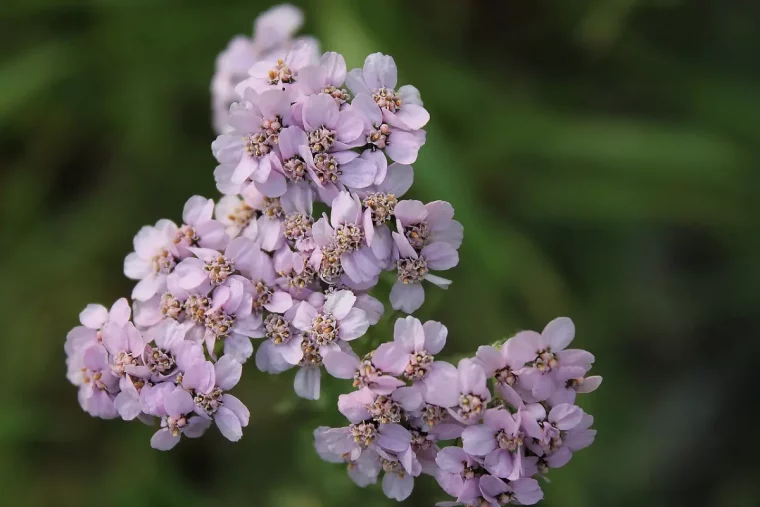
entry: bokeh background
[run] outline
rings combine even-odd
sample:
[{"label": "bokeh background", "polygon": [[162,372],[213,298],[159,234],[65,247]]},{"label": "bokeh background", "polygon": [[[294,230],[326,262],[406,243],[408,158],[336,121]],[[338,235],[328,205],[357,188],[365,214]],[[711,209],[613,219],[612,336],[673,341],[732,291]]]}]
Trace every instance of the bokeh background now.
[{"label": "bokeh background", "polygon": [[[596,394],[582,398],[582,406],[596,416],[597,442],[551,476],[543,505],[569,507],[646,506],[760,506],[756,380],[758,332],[760,161],[760,4],[746,1],[668,0],[385,0],[373,2],[321,0],[306,4],[306,32],[318,36],[325,49],[343,52],[352,68],[375,50],[393,54],[404,83],[415,83],[432,115],[427,142],[416,165],[415,199],[452,201],[465,228],[465,240],[449,292],[432,290],[419,318],[443,320],[449,328],[451,359],[524,328],[539,329],[555,315],[572,315],[578,327],[576,344],[594,352],[605,383]],[[392,505],[377,488],[358,489],[341,466],[321,463],[311,445],[311,429],[340,421],[334,406],[341,384],[330,383],[319,403],[299,402],[292,392],[292,372],[273,378],[248,367],[237,393],[252,408],[252,421],[241,443],[231,444],[212,431],[201,440],[185,441],[171,453],[152,451],[148,441],[153,430],[141,424],[91,419],[78,408],[75,388],[65,380],[63,341],[88,302],[109,303],[132,290],[121,263],[138,228],[163,216],[179,220],[184,199],[193,194],[215,196],[208,92],[215,56],[233,35],[250,33],[252,20],[270,1],[196,2],[93,0],[4,0],[0,6],[0,290],[2,404],[0,408],[0,504],[7,506],[246,506],[315,507]],[[432,479],[422,479],[405,505],[429,505],[444,498]],[[388,338],[393,317],[390,312],[371,339]]]}]

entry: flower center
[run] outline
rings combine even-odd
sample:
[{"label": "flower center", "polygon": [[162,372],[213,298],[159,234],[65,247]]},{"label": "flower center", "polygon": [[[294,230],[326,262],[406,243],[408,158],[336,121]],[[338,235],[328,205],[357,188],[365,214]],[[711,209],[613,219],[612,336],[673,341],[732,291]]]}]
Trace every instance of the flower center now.
[{"label": "flower center", "polygon": [[274,198],[264,197],[264,207],[262,210],[262,215],[272,219],[282,216],[283,212],[279,196]]},{"label": "flower center", "polygon": [[357,370],[354,375],[353,385],[357,388],[361,388],[366,387],[372,383],[372,377],[377,377],[382,375],[382,372],[376,368],[372,361],[374,350],[363,357]]},{"label": "flower center", "polygon": [[212,314],[206,314],[204,324],[206,328],[214,334],[218,338],[226,337],[231,332],[234,322],[234,318],[221,310],[219,310]]},{"label": "flower center", "polygon": [[460,394],[459,409],[459,415],[463,418],[467,420],[473,419],[479,416],[485,408],[483,401],[479,396],[471,394]]},{"label": "flower center", "polygon": [[400,108],[402,104],[402,100],[397,94],[395,90],[382,87],[372,94],[372,97],[380,108],[384,108],[391,112],[394,112]]},{"label": "flower center", "polygon": [[244,202],[237,206],[227,215],[227,219],[231,222],[243,228],[249,225],[255,216],[255,210]]},{"label": "flower center", "polygon": [[170,416],[166,416],[165,424],[169,431],[176,437],[181,433],[183,427],[187,426],[187,419],[185,415],[181,415],[176,418]]},{"label": "flower center", "polygon": [[200,324],[205,323],[206,313],[210,307],[210,302],[208,298],[204,296],[192,295],[184,302],[184,308],[188,316],[194,321]]},{"label": "flower center", "polygon": [[295,156],[283,162],[283,170],[286,176],[292,181],[296,182],[304,180],[306,176],[306,168],[304,160],[299,156]]},{"label": "flower center", "polygon": [[404,477],[406,472],[400,462],[384,458],[380,458],[382,468],[385,473],[390,473],[397,474],[400,478]]},{"label": "flower center", "polygon": [[223,403],[221,399],[223,393],[222,389],[218,387],[216,387],[209,393],[195,393],[194,400],[197,406],[206,412],[206,414],[210,415],[214,414]]},{"label": "flower center", "polygon": [[204,269],[208,274],[208,278],[212,285],[216,286],[224,283],[229,276],[234,272],[234,264],[223,255],[220,255],[205,264]]},{"label": "flower center", "polygon": [[341,252],[340,252],[333,246],[329,246],[322,249],[323,256],[321,261],[319,274],[321,279],[330,284],[336,283],[342,274],[343,271],[340,259]]},{"label": "flower center", "polygon": [[353,438],[356,443],[365,448],[369,446],[374,440],[377,435],[377,429],[374,423],[361,422],[357,424],[350,424],[349,429]]},{"label": "flower center", "polygon": [[398,423],[405,419],[405,415],[400,405],[387,396],[380,395],[369,405],[368,410],[372,416],[373,420],[381,424],[385,424]]},{"label": "flower center", "polygon": [[175,234],[174,243],[177,244],[182,244],[186,246],[196,246],[200,240],[200,237],[196,233],[193,227],[188,225],[182,225]]},{"label": "flower center", "polygon": [[405,284],[421,282],[428,273],[429,272],[426,261],[423,257],[419,256],[417,259],[409,258],[402,258],[397,261],[397,265],[398,279],[402,281]]},{"label": "flower center", "polygon": [[311,334],[315,342],[319,345],[324,345],[332,342],[337,338],[338,326],[337,320],[330,314],[319,314],[312,320]]},{"label": "flower center", "polygon": [[333,243],[338,251],[342,253],[350,253],[359,249],[364,238],[364,234],[361,228],[354,224],[343,224],[334,230]]},{"label": "flower center", "polygon": [[313,218],[305,213],[299,213],[295,212],[286,216],[284,223],[284,233],[286,238],[291,241],[296,241],[306,238],[310,231],[313,223]]},{"label": "flower center", "polygon": [[314,164],[315,168],[314,172],[321,185],[328,183],[336,183],[342,173],[339,168],[336,158],[328,154],[321,153],[314,156]]},{"label": "flower center", "polygon": [[322,126],[309,133],[308,137],[310,149],[313,154],[323,153],[328,151],[332,147],[335,142],[336,136],[335,132],[323,126]]},{"label": "flower center", "polygon": [[390,141],[391,129],[388,124],[383,123],[378,126],[375,126],[369,133],[367,137],[367,143],[372,144],[375,148],[380,149],[384,149],[388,145]]},{"label": "flower center", "polygon": [[539,423],[543,431],[543,435],[540,441],[540,445],[545,449],[551,451],[557,450],[563,444],[562,436],[562,432],[548,421],[544,421]]},{"label": "flower center", "polygon": [[422,380],[428,372],[432,363],[433,363],[434,357],[423,350],[421,351],[410,355],[410,360],[404,372],[405,377],[410,380]]},{"label": "flower center", "polygon": [[94,388],[104,391],[107,391],[107,387],[102,380],[102,372],[98,370],[99,371],[93,371],[86,368],[81,368],[82,376],[82,380],[84,384],[92,384]]},{"label": "flower center", "polygon": [[498,498],[498,500],[501,505],[505,505],[511,503],[515,500],[516,500],[513,494],[511,493],[505,492],[501,494],[500,494]]},{"label": "flower center", "polygon": [[323,88],[322,93],[332,96],[336,101],[339,106],[343,105],[345,103],[350,100],[350,95],[345,88],[338,88],[335,86],[331,85]]},{"label": "flower center", "polygon": [[283,272],[277,273],[284,278],[290,287],[297,289],[302,289],[311,284],[314,280],[316,273],[312,267],[306,265],[300,274],[293,270],[288,273]]},{"label": "flower center", "polygon": [[519,431],[517,435],[512,435],[507,433],[503,430],[500,430],[497,435],[496,438],[500,448],[506,450],[513,452],[517,450],[519,446],[521,446],[523,442],[523,436]]},{"label": "flower center", "polygon": [[322,366],[322,357],[319,350],[319,347],[311,337],[305,337],[301,344],[301,348],[303,352],[303,358],[298,364],[302,366]]},{"label": "flower center", "polygon": [[495,374],[497,381],[507,385],[512,386],[517,382],[518,376],[509,366],[505,366],[505,367],[497,371]]},{"label": "flower center", "polygon": [[557,355],[552,352],[550,348],[548,348],[538,352],[538,356],[534,362],[534,366],[542,373],[549,373],[552,369],[557,367],[559,363]]},{"label": "flower center", "polygon": [[290,324],[283,316],[276,314],[270,314],[265,320],[265,336],[269,339],[276,345],[277,345],[289,342],[291,338]]},{"label": "flower center", "polygon": [[272,149],[268,142],[268,137],[266,133],[262,132],[258,132],[256,133],[243,136],[244,149],[249,156],[261,157],[269,153]]},{"label": "flower center", "polygon": [[365,207],[370,209],[371,211],[373,221],[376,225],[380,225],[391,219],[396,205],[398,201],[394,194],[388,194],[380,192],[370,194],[364,199],[363,203]]},{"label": "flower center", "polygon": [[429,425],[427,426],[433,427],[442,422],[448,419],[449,415],[445,408],[434,405],[427,404],[422,413],[422,417],[424,421]]},{"label": "flower center", "polygon": [[278,59],[276,65],[269,70],[267,76],[268,83],[272,85],[276,85],[280,83],[291,83],[295,81],[296,74],[286,65],[282,59]]},{"label": "flower center", "polygon": [[152,263],[153,269],[155,273],[162,273],[167,274],[171,273],[176,265],[176,262],[173,255],[169,252],[165,250],[163,250],[152,258]]},{"label": "flower center", "polygon": [[412,435],[411,446],[412,444],[414,452],[424,451],[432,447],[432,441],[427,438],[427,434],[421,431],[412,429],[409,431]]},{"label": "flower center", "polygon": [[147,356],[147,366],[150,368],[151,372],[165,375],[171,372],[175,367],[176,361],[171,352],[163,350],[159,348],[152,348]]},{"label": "flower center", "polygon": [[278,144],[278,137],[280,132],[282,128],[282,118],[279,116],[275,116],[273,120],[265,119],[263,121],[261,127],[263,129],[263,133],[266,135],[267,139],[270,144]]},{"label": "flower center", "polygon": [[472,466],[474,467],[467,466],[466,462],[464,462],[465,466],[464,470],[462,472],[462,477],[466,480],[472,479],[476,477],[478,474],[478,467],[476,466]]},{"label": "flower center", "polygon": [[404,227],[404,233],[412,247],[418,250],[423,248],[430,232],[427,222],[424,221],[417,224]]},{"label": "flower center", "polygon": [[137,358],[131,354],[125,351],[119,351],[114,357],[111,365],[111,369],[117,376],[122,377],[125,375],[125,371],[127,366],[136,365],[138,364]]},{"label": "flower center", "polygon": [[260,281],[254,285],[253,298],[252,306],[254,311],[259,311],[267,304],[271,301],[272,296],[273,292],[267,285]]},{"label": "flower center", "polygon": [[160,306],[160,311],[163,316],[170,318],[174,320],[179,320],[183,311],[183,303],[168,292],[161,295]]}]

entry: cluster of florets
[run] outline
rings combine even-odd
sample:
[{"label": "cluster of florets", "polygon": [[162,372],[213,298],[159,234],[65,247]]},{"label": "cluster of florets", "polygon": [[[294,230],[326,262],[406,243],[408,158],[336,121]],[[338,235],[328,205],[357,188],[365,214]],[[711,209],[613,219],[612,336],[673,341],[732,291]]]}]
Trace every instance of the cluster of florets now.
[{"label": "cluster of florets", "polygon": [[[320,428],[315,432],[317,449],[326,460],[348,463],[350,475],[360,485],[374,483],[382,470],[385,494],[400,501],[411,493],[414,478],[424,472],[436,477],[445,491],[467,505],[533,503],[542,495],[534,478],[568,461],[572,452],[592,443],[591,418],[574,405],[575,393],[592,391],[601,379],[586,376],[594,357],[582,351],[564,350],[573,335],[572,321],[558,318],[541,333],[522,332],[499,348],[481,347],[476,358],[462,360],[457,367],[436,359],[446,343],[447,329],[438,322],[421,323],[411,316],[395,322],[395,339],[360,357],[352,348],[384,314],[384,304],[369,294],[385,270],[396,279],[389,297],[392,308],[411,314],[424,303],[423,279],[445,289],[451,282],[432,273],[455,267],[464,231],[449,203],[401,199],[413,183],[413,164],[422,145],[429,116],[414,86],[398,86],[393,58],[378,53],[368,56],[362,69],[347,70],[344,58],[336,52],[317,56],[314,44],[289,39],[301,22],[300,10],[282,5],[261,15],[245,66],[248,74],[226,73],[224,102],[234,95],[223,131],[211,146],[219,164],[214,175],[222,196],[217,202],[197,195],[187,200],[180,225],[167,219],[142,228],[134,238],[134,251],[125,258],[124,274],[135,281],[131,305],[122,298],[110,308],[90,304],[80,315],[81,325],[70,331],[65,345],[69,380],[79,387],[79,403],[91,416],[161,423],[150,444],[163,451],[174,447],[182,436],[199,437],[213,424],[232,442],[241,438],[250,413],[229,391],[238,383],[244,364],[252,358],[258,370],[276,374],[295,368],[294,392],[305,399],[319,399],[322,370],[337,378],[350,380],[357,391],[340,397],[338,407],[351,424],[341,429]],[[329,213],[314,214],[319,205]],[[442,447],[453,439],[461,445]]]},{"label": "cluster of florets", "polygon": [[337,405],[350,424],[341,428],[319,427],[315,432],[315,445],[323,460],[347,464],[350,477],[361,487],[375,482],[382,471],[382,489],[388,497],[401,501],[411,494],[415,478],[424,473],[435,477],[442,489],[457,500],[447,505],[492,506],[511,504],[533,505],[544,496],[536,479],[545,476],[549,469],[564,466],[575,452],[590,445],[594,441],[593,418],[574,404],[576,394],[594,391],[602,378],[588,376],[594,356],[582,350],[566,349],[575,334],[572,320],[558,317],[540,333],[524,330],[501,345],[480,347],[475,357],[462,359],[457,366],[435,359],[445,345],[448,330],[437,321],[423,323],[411,316],[396,321],[393,342],[384,343],[362,360],[349,352],[338,352],[325,358],[326,371],[340,378],[353,379],[357,391],[341,396]]}]

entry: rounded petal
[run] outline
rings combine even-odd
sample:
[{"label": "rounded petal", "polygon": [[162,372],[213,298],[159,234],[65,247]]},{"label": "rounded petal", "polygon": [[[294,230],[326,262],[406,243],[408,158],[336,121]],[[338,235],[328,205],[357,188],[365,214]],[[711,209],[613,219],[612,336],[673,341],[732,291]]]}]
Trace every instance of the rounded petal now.
[{"label": "rounded petal", "polygon": [[447,328],[442,323],[435,321],[428,321],[423,324],[424,334],[424,348],[429,354],[436,355],[442,350],[445,345],[448,332]]},{"label": "rounded petal", "polygon": [[242,366],[234,357],[225,355],[218,360],[214,366],[216,381],[216,385],[224,390],[228,390],[234,387],[239,382],[242,372]]},{"label": "rounded petal", "polygon": [[152,437],[150,443],[152,448],[159,450],[167,451],[175,447],[180,440],[180,434],[174,435],[168,429],[164,428],[156,432]]},{"label": "rounded petal", "polygon": [[565,349],[574,337],[575,331],[575,327],[573,322],[570,318],[564,317],[560,317],[549,322],[542,332],[544,339],[554,352],[558,352]]},{"label": "rounded petal", "polygon": [[242,429],[241,422],[232,410],[224,406],[219,407],[214,415],[214,420],[222,435],[229,440],[234,442],[239,441],[242,437]]},{"label": "rounded petal", "polygon": [[294,380],[294,389],[297,395],[303,398],[313,400],[319,399],[320,393],[320,381],[321,373],[319,367],[301,367],[297,373]]},{"label": "rounded petal", "polygon": [[499,446],[495,437],[496,431],[488,426],[479,424],[465,428],[462,434],[463,449],[470,455],[479,456],[486,456]]},{"label": "rounded petal", "polygon": [[412,494],[414,483],[414,478],[409,474],[386,473],[383,478],[382,485],[383,491],[387,497],[398,501],[402,501],[408,498]]},{"label": "rounded petal", "polygon": [[424,302],[424,289],[420,283],[413,283],[405,284],[398,279],[393,286],[390,295],[391,305],[393,309],[402,311],[409,314],[413,313],[421,307]]},{"label": "rounded petal", "polygon": [[359,366],[359,360],[354,356],[342,351],[333,351],[326,354],[323,360],[323,363],[328,373],[334,377],[342,379],[352,379]]}]

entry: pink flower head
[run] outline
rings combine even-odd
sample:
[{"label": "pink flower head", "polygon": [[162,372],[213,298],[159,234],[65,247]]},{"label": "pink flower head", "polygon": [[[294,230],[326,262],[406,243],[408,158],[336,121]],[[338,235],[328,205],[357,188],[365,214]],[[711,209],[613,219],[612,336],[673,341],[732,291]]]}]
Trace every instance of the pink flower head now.
[{"label": "pink flower head", "polygon": [[434,359],[434,355],[439,353],[445,345],[448,332],[446,327],[435,321],[428,321],[424,325],[416,318],[410,316],[397,319],[394,327],[393,358],[394,363],[390,371],[394,374],[401,375],[412,381],[423,380],[431,369]]},{"label": "pink flower head", "polygon": [[345,59],[341,54],[334,52],[327,52],[322,55],[318,64],[307,66],[301,69],[299,76],[299,87],[303,94],[308,96],[322,93],[331,96],[340,107],[346,104],[350,99],[348,92],[343,86],[347,75],[347,69]]},{"label": "pink flower head", "polygon": [[423,107],[419,91],[411,85],[405,85],[396,90],[397,80],[397,67],[392,57],[378,53],[373,53],[366,58],[363,69],[353,69],[348,75],[346,83],[354,94],[367,94],[382,110],[382,117],[385,122],[395,127],[406,130],[416,130],[421,129],[429,122],[430,115]]},{"label": "pink flower head", "polygon": [[[286,183],[284,175],[271,165],[277,159],[276,149],[281,130],[293,123],[291,112],[291,95],[283,90],[271,90],[258,94],[252,90],[247,90],[243,101],[231,107],[229,120],[232,130],[219,136],[212,144],[212,152],[224,169],[218,169],[217,182],[221,189],[233,193],[239,193],[248,186],[248,180],[263,194],[269,197],[279,197],[286,192]],[[228,171],[233,165],[235,170]]]},{"label": "pink flower head", "polygon": [[403,231],[404,235],[415,250],[420,251],[426,246],[435,243],[441,242],[450,244],[454,249],[458,249],[461,245],[463,237],[463,227],[458,221],[453,220],[454,210],[450,203],[443,201],[436,201],[426,204],[419,201],[403,200],[396,205],[394,213],[397,219],[397,228],[399,232]]},{"label": "pink flower head", "polygon": [[314,192],[306,183],[290,185],[288,192],[281,199],[283,218],[283,234],[286,242],[297,250],[303,252],[311,252],[315,247],[312,234]]},{"label": "pink flower head", "polygon": [[521,332],[514,340],[525,343],[518,345],[521,349],[527,347],[533,351],[533,356],[526,367],[519,373],[520,383],[519,387],[529,392],[536,401],[542,401],[550,398],[558,386],[557,372],[562,367],[577,366],[589,371],[594,360],[593,355],[583,350],[571,349],[565,349],[573,339],[575,332],[575,328],[571,318],[561,317],[550,322],[544,329],[541,334],[530,331]]},{"label": "pink flower head", "polygon": [[258,233],[257,222],[257,210],[249,203],[239,196],[235,195],[224,195],[218,202],[215,209],[215,216],[218,221],[224,225],[227,234],[229,238],[233,239],[241,235],[251,239],[255,239]]},{"label": "pink flower head", "polygon": [[[577,406],[569,404],[561,404],[554,407],[547,413],[545,408],[540,404],[527,405],[524,415],[523,427],[526,435],[531,438],[526,439],[525,444],[534,454],[540,457],[555,453],[564,446],[564,439],[569,431],[577,429],[587,430],[593,420],[584,420],[585,413]],[[583,422],[588,422],[588,426],[582,426]]]},{"label": "pink flower head", "polygon": [[196,413],[205,418],[212,418],[223,435],[231,441],[238,441],[242,436],[242,428],[248,425],[250,414],[248,410],[239,399],[226,393],[237,384],[242,373],[242,365],[231,356],[225,355],[218,360],[215,364],[208,361],[198,362],[193,365],[183,374],[182,385],[185,389],[192,393]]},{"label": "pink flower head", "polygon": [[474,486],[476,491],[479,483],[479,478],[485,471],[482,467],[482,460],[471,455],[460,447],[450,446],[440,450],[435,459],[440,471],[436,472],[436,480],[444,491],[450,495],[460,499],[460,501],[466,501],[468,494]]},{"label": "pink flower head", "polygon": [[[226,49],[217,57],[215,73],[211,84],[214,126],[218,134],[230,127],[227,122],[230,104],[240,99],[235,89],[236,85],[248,77],[248,71],[257,61],[264,60],[275,61],[286,56],[290,47],[297,42],[291,38],[303,23],[303,15],[299,8],[287,4],[273,7],[259,15],[255,21],[253,38],[238,36],[231,40]],[[311,38],[300,39],[307,43],[313,55],[318,54],[317,43]]]},{"label": "pink flower head", "polygon": [[103,338],[102,330],[108,324],[113,323],[121,327],[127,324],[130,318],[131,311],[129,304],[125,298],[121,298],[114,303],[110,309],[98,304],[89,304],[79,315],[79,320],[82,325],[74,328],[67,334],[66,340],[64,348],[68,358],[75,355],[78,351],[87,346],[102,342]]},{"label": "pink flower head", "polygon": [[213,219],[214,207],[214,201],[200,196],[193,196],[186,202],[183,212],[184,223],[177,231],[173,240],[179,257],[184,258],[191,256],[190,247],[198,247],[211,249],[222,250],[226,247],[229,239],[225,232],[225,225]]},{"label": "pink flower head", "polygon": [[421,130],[408,131],[388,123],[384,117],[383,111],[369,94],[360,93],[352,101],[351,108],[360,118],[363,126],[364,142],[371,150],[382,150],[393,161],[402,164],[411,164],[415,162],[420,148],[425,142],[425,132]]},{"label": "pink flower head", "polygon": [[528,505],[533,505],[539,502],[543,497],[543,493],[540,488],[539,484],[535,479],[524,477],[506,482],[500,478],[489,475],[484,475],[480,480],[480,489],[483,499],[491,505],[501,506],[509,504]]},{"label": "pink flower head", "polygon": [[511,480],[517,480],[523,473],[522,462],[524,455],[523,441],[524,435],[521,425],[522,412],[514,414],[503,408],[485,410],[484,424],[475,425],[465,428],[462,434],[463,448],[467,453],[484,458],[484,466],[493,476]]},{"label": "pink flower head", "polygon": [[155,295],[163,292],[166,286],[166,277],[173,272],[178,260],[177,253],[174,243],[178,230],[177,225],[168,220],[159,220],[155,226],[146,226],[140,229],[134,240],[135,251],[129,254],[124,260],[124,272],[127,277],[139,281],[132,291],[132,298],[142,301],[146,301]]},{"label": "pink flower head", "polygon": [[[361,203],[356,196],[342,191],[332,202],[331,216],[329,222],[326,216],[318,220],[312,228],[315,243],[318,247],[310,262],[318,271],[321,279],[326,282],[332,284],[342,281],[347,284],[374,284],[382,268],[372,248],[367,245],[363,224]],[[341,277],[345,273],[346,277]]]},{"label": "pink flower head", "polygon": [[[451,404],[453,397],[449,395],[452,399],[447,401],[451,415],[464,424],[475,424],[480,420],[492,395],[487,386],[487,381],[484,370],[478,363],[471,359],[465,358],[460,361],[457,368],[458,386],[458,399],[455,404]],[[428,400],[430,397],[430,388],[428,388]]]},{"label": "pink flower head", "polygon": [[528,340],[522,338],[524,331],[507,340],[499,349],[492,346],[479,346],[476,356],[488,377],[494,377],[500,383],[505,384],[511,387],[516,384],[519,378],[518,372],[529,362],[535,358],[535,350],[530,345]]},{"label": "pink flower head", "polygon": [[161,429],[156,432],[151,439],[151,446],[158,450],[170,450],[179,442],[182,435],[192,438],[200,437],[210,426],[211,420],[200,416],[193,416],[195,405],[192,395],[181,387],[170,384],[165,385],[169,387],[153,388],[155,408],[155,415],[161,416]]},{"label": "pink flower head", "polygon": [[390,298],[393,308],[408,313],[412,313],[421,307],[424,301],[424,289],[421,281],[426,280],[442,288],[447,288],[451,281],[432,274],[430,270],[449,270],[458,264],[459,258],[456,249],[446,242],[433,243],[426,246],[418,253],[412,246],[405,235],[394,232],[393,237],[395,246],[394,255],[396,259],[397,273],[398,278],[391,291]]},{"label": "pink flower head", "polygon": [[112,374],[107,351],[101,344],[93,343],[75,351],[74,355],[69,357],[68,368],[68,379],[75,385],[79,387],[78,397],[81,407],[92,416],[108,419],[117,417],[118,413],[114,405],[114,397],[119,393],[119,379],[116,375]]},{"label": "pink flower head", "polygon": [[358,459],[352,461],[351,457],[331,451],[332,443],[336,439],[336,435],[332,428],[323,426],[318,428],[314,431],[315,443],[315,447],[318,453],[323,460],[333,463],[347,463],[349,476],[359,487],[364,487],[377,482],[377,478],[382,468],[379,456],[375,451],[368,449],[361,453]]},{"label": "pink flower head", "polygon": [[299,80],[299,73],[300,69],[312,63],[315,57],[314,46],[304,41],[298,41],[284,57],[273,60],[266,60],[255,63],[249,70],[249,77],[241,82],[235,87],[235,91],[242,96],[250,88],[259,94],[269,90],[290,90]]},{"label": "pink flower head", "polygon": [[237,238],[230,242],[224,253],[212,249],[198,248],[190,248],[194,256],[184,259],[177,267],[173,275],[176,279],[176,284],[182,289],[195,293],[206,294],[216,287],[223,285],[236,273],[238,264],[243,265],[252,253],[258,249],[255,243],[247,238]]}]

